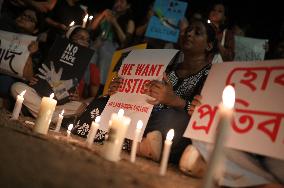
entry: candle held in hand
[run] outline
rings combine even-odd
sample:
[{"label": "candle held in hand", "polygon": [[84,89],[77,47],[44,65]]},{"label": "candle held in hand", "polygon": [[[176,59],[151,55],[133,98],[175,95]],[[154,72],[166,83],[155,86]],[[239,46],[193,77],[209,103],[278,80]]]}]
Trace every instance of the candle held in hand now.
[{"label": "candle held in hand", "polygon": [[160,175],[165,175],[167,167],[170,151],[172,143],[172,140],[174,136],[174,130],[172,129],[168,131],[165,142],[164,141],[164,145],[162,157],[160,169]]},{"label": "candle held in hand", "polygon": [[17,99],[13,110],[12,117],[11,119],[16,120],[18,119],[20,111],[21,111],[23,100],[24,102],[24,96],[26,92],[26,90],[24,90],[24,91],[20,93],[17,97]]},{"label": "candle held in hand", "polygon": [[72,130],[73,128],[73,124],[69,124],[67,131],[67,137],[69,138]]},{"label": "candle held in hand", "polygon": [[137,150],[138,139],[140,135],[142,127],[143,127],[143,123],[140,119],[137,123],[136,129],[135,131],[135,135],[134,139],[132,143],[131,154],[131,162],[134,163],[135,161]]},{"label": "candle held in hand", "polygon": [[213,185],[213,181],[221,176],[222,168],[223,165],[221,163],[223,156],[224,145],[223,145],[226,141],[227,135],[227,131],[231,124],[233,116],[233,111],[235,100],[235,91],[233,87],[229,85],[230,86],[226,86],[223,92],[222,98],[223,102],[220,105],[219,121],[216,129],[215,138],[215,145],[213,150],[211,154],[208,166],[208,169],[205,176],[202,187],[207,188],[212,187]]},{"label": "candle held in hand", "polygon": [[54,98],[53,100],[54,94],[53,92],[50,96],[51,97],[43,97],[41,102],[39,111],[35,124],[34,131],[43,134],[47,134],[51,120],[52,116],[56,106],[57,102]]},{"label": "candle held in hand", "polygon": [[88,134],[86,141],[88,146],[90,147],[91,145],[94,141],[94,139],[97,133],[99,127],[100,117],[101,116],[97,116],[94,123],[94,120],[91,125],[91,127]]}]

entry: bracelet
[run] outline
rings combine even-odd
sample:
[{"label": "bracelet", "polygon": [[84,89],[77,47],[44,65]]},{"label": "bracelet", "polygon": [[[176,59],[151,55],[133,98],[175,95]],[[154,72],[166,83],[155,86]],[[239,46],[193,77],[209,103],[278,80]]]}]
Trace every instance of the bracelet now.
[{"label": "bracelet", "polygon": [[188,112],[190,109],[191,103],[188,101],[185,102],[184,111]]}]

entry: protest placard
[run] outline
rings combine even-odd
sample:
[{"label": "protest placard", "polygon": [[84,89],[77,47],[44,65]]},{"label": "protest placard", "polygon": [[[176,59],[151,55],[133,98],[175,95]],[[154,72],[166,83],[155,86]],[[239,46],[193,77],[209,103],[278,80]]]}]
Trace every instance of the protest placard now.
[{"label": "protest placard", "polygon": [[146,32],[145,36],[147,37],[159,39],[166,41],[175,42],[173,43],[177,42],[177,41],[179,34],[179,22],[184,16],[187,7],[187,3],[185,2],[180,1],[176,0],[156,0],[153,8],[154,14],[150,19]]},{"label": "protest placard", "polygon": [[52,93],[54,93],[57,100],[58,100],[58,104],[63,104],[69,101],[69,92],[73,90],[77,85],[82,77],[87,67],[94,52],[90,49],[73,43],[68,40],[63,38],[57,37],[50,51],[46,60],[39,69],[39,80],[37,84],[33,86],[40,96],[48,96]]},{"label": "protest placard", "polygon": [[[138,120],[142,120],[144,125],[142,129],[144,131],[153,107],[153,105],[147,104],[146,99],[150,96],[144,94],[145,90],[144,85],[150,81],[154,79],[158,80],[162,80],[163,74],[167,66],[174,58],[178,51],[177,50],[163,49],[147,49],[143,50],[134,50],[130,52],[123,62],[121,67],[119,71],[119,75],[123,78],[123,82],[117,93],[111,96],[108,102],[101,115],[100,129],[107,130],[109,125],[109,121],[112,113],[117,113],[119,109],[124,109],[125,115],[131,118],[131,122],[126,135],[127,138],[132,139],[134,138],[136,126]],[[142,140],[142,133],[139,139]]]},{"label": "protest placard", "polygon": [[265,46],[268,41],[269,40],[263,39],[258,39],[246,37],[239,36],[235,36],[235,56],[234,60],[237,61],[251,61],[264,60],[265,54]]},{"label": "protest placard", "polygon": [[2,73],[10,75],[15,77],[24,79],[23,77],[23,73],[28,57],[30,53],[28,49],[28,47],[31,43],[32,41],[36,41],[36,37],[28,35],[21,34],[4,31],[0,30],[0,70]]},{"label": "protest placard", "polygon": [[230,126],[228,134],[228,139],[225,144],[229,147],[237,149],[277,158],[284,159],[284,110],[283,112],[284,100],[283,96],[284,90],[284,60],[272,60],[274,61],[250,62],[230,62],[223,64],[214,64],[211,69],[202,91],[202,104],[195,109],[184,135],[186,137],[211,143],[213,142],[219,115],[219,110],[218,105],[220,104],[223,90],[226,85],[233,85],[236,92],[236,98],[234,119]]}]

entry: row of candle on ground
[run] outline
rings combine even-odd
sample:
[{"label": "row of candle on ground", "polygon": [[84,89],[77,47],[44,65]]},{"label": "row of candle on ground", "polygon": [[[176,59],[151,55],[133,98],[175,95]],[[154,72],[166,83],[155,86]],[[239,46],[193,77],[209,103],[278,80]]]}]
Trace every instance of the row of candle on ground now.
[{"label": "row of candle on ground", "polygon": [[[102,156],[107,159],[111,161],[117,161],[120,159],[120,155],[124,139],[129,125],[131,120],[129,117],[124,116],[124,110],[120,109],[118,113],[113,113],[110,120],[110,126],[108,139],[106,140]],[[35,123],[34,131],[41,134],[47,134],[52,116],[56,106],[57,102],[54,98],[53,100],[54,95],[52,93],[49,97],[43,97],[41,102],[40,107],[39,113]],[[161,163],[160,174],[164,175],[166,171],[172,140],[174,135],[174,131],[172,128],[168,133],[165,141]],[[137,123],[135,132],[135,136],[132,144],[130,160],[134,163],[135,161],[137,150],[138,139],[141,133],[141,130],[143,126],[143,123],[140,119]],[[95,136],[99,128],[100,115],[99,117],[98,115],[92,123],[86,140],[87,145],[90,146],[93,144]],[[12,117],[13,119],[17,119],[23,103],[25,91],[23,91],[17,98]],[[55,130],[57,132],[59,132],[63,118],[64,109],[60,114],[59,114]],[[73,127],[73,124],[69,124],[67,132],[67,137],[70,137],[71,131]]]},{"label": "row of candle on ground", "polygon": [[[230,125],[233,114],[233,109],[235,101],[235,91],[232,86],[228,86],[224,89],[222,97],[223,101],[220,105],[220,109],[219,122],[217,126],[219,129],[217,132],[214,149],[211,156],[208,170],[206,176],[205,175],[204,187],[210,187],[211,185],[214,172],[220,163],[222,156],[222,150],[223,146],[226,136],[226,131]],[[122,145],[126,132],[127,128],[122,129],[117,127],[122,127],[117,125],[124,125],[123,127],[128,127],[130,122],[130,118],[123,116],[123,110],[117,114],[113,114],[111,118],[110,125],[110,137],[106,143],[108,149],[106,149],[104,157],[110,160],[115,161],[119,160],[119,157]],[[56,105],[57,101],[53,99],[53,94],[48,98],[43,96],[38,117],[36,121],[35,131],[43,134],[47,134],[51,118]],[[161,170],[160,174],[164,174],[165,172],[171,145],[171,141],[174,133],[170,134],[172,130],[168,134],[165,143],[162,160]],[[19,95],[17,96],[17,100],[14,108],[12,118],[17,119],[19,115],[24,98],[25,90]],[[91,128],[87,141],[88,144],[93,143],[94,138],[93,138],[97,131],[99,126],[98,125],[99,120],[97,119],[95,122],[95,128]],[[137,139],[138,138],[134,139],[132,151],[131,157],[131,161],[135,161],[137,143]],[[60,129],[60,125],[63,118],[63,111],[60,117],[59,114],[59,122],[57,122],[58,130]],[[138,123],[136,131],[138,136],[134,137],[138,137],[140,133],[139,128],[141,125]],[[71,126],[68,127],[67,135],[70,136],[71,130]],[[117,131],[124,132],[121,134],[117,134]],[[112,130],[116,127],[115,131]],[[118,141],[117,138],[121,138]],[[121,123],[117,123],[121,121]]]}]

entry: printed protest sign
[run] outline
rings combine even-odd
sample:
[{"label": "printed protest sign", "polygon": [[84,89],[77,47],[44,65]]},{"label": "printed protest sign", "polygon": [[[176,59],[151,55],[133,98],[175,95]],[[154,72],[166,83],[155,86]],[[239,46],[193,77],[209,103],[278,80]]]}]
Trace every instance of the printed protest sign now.
[{"label": "printed protest sign", "polygon": [[110,67],[109,70],[107,80],[105,84],[104,91],[103,90],[103,95],[106,95],[108,91],[109,87],[109,85],[113,77],[117,76],[119,70],[122,63],[124,59],[130,52],[131,51],[135,49],[144,49],[148,46],[147,45],[146,43],[142,44],[141,44],[133,46],[123,49],[115,51],[112,58],[112,62]]},{"label": "printed protest sign", "polygon": [[174,0],[156,0],[153,8],[154,14],[151,18],[148,25],[145,36],[147,37],[159,39],[172,42],[177,42],[177,41],[179,34],[179,22],[184,16],[187,7],[187,3],[185,2]]},{"label": "printed protest sign", "polygon": [[5,74],[8,74],[15,77],[22,78],[23,78],[23,73],[28,57],[30,53],[28,49],[28,47],[32,41],[36,41],[36,37],[28,35],[21,34],[4,31],[0,30],[0,71]]},{"label": "printed protest sign", "polygon": [[39,76],[40,80],[37,84],[33,86],[40,95],[45,96],[49,96],[53,92],[60,105],[69,101],[69,92],[73,90],[77,85],[82,77],[87,67],[94,52],[90,49],[75,44],[66,39],[58,37],[54,43],[51,49],[45,62],[39,70],[40,74]]},{"label": "printed protest sign", "polygon": [[[177,50],[163,49],[147,49],[143,50],[135,50],[131,51],[124,61],[119,71],[119,75],[123,78],[123,82],[117,93],[111,96],[108,102],[101,115],[101,125],[100,129],[104,130],[108,130],[109,121],[112,113],[117,113],[119,109],[124,109],[125,115],[131,118],[131,121],[126,137],[130,139],[134,138],[136,126],[138,120],[142,120],[144,126],[142,130],[144,131],[153,107],[154,106],[149,104],[145,101],[148,97],[144,92],[144,85],[150,81],[154,79],[158,80],[162,80],[163,74],[167,66],[173,59],[177,53]],[[139,139],[142,140],[142,133]]]},{"label": "printed protest sign", "polygon": [[262,39],[248,38],[250,37],[235,36],[235,61],[249,61],[264,60],[265,54],[265,46],[268,41],[269,40]]},{"label": "printed protest sign", "polygon": [[237,149],[277,158],[284,159],[284,112],[283,108],[284,104],[284,100],[283,96],[284,90],[284,60],[273,60],[275,61],[249,62],[231,62],[223,64],[214,64],[211,69],[202,91],[202,104],[194,112],[184,135],[186,137],[207,142],[213,142],[219,113],[218,105],[221,101],[222,91],[226,85],[233,85],[236,92],[236,98],[234,119],[230,126],[228,138],[226,142],[226,146]]}]

